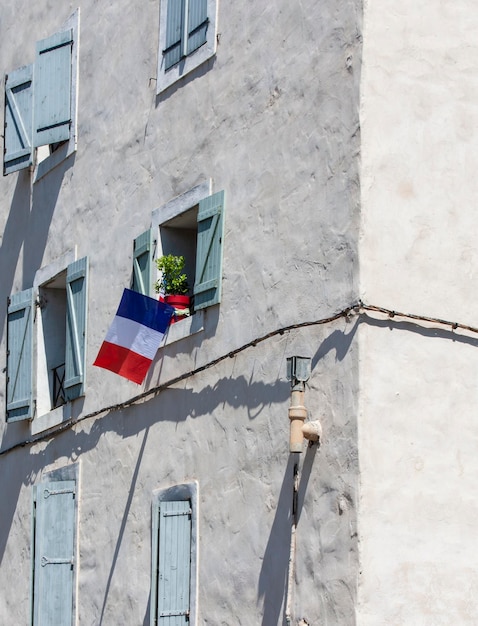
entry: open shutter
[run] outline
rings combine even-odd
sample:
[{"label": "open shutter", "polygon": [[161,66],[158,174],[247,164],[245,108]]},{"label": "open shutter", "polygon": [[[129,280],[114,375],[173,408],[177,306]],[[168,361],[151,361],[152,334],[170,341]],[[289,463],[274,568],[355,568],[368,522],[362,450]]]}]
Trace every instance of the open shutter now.
[{"label": "open shutter", "polygon": [[187,54],[191,53],[202,45],[207,42],[207,29],[208,25],[207,6],[207,0],[188,0],[189,7],[188,16],[188,31]]},{"label": "open shutter", "polygon": [[7,327],[7,398],[6,415],[7,421],[14,421],[31,418],[33,414],[33,336],[34,310],[33,288],[13,295],[9,301]]},{"label": "open shutter", "polygon": [[198,223],[196,269],[196,277],[194,289],[194,308],[198,310],[220,302],[221,290],[223,243],[224,219],[224,191],[221,191],[199,202],[199,209],[197,219]]},{"label": "open shutter", "polygon": [[32,164],[32,141],[33,89],[32,85],[33,77],[33,65],[29,65],[12,72],[5,77],[5,103],[4,126],[4,159],[3,171],[4,175],[27,167]]},{"label": "open shutter", "polygon": [[151,228],[149,230],[137,237],[134,241],[133,264],[133,274],[132,289],[144,295],[150,296],[152,292],[152,286],[153,280],[152,275],[153,247],[153,232]]},{"label": "open shutter", "polygon": [[36,503],[34,549],[34,626],[70,626],[73,622],[73,594],[76,514],[75,507],[75,481],[54,481],[40,484],[36,488]]},{"label": "open shutter", "polygon": [[34,130],[33,143],[35,147],[69,140],[71,119],[71,79],[73,33],[71,29],[64,32],[58,33],[37,43],[37,47],[34,78]]},{"label": "open shutter", "polygon": [[157,626],[183,626],[189,624],[190,600],[191,541],[191,506],[189,501],[162,501],[159,507],[159,537],[157,607]]},{"label": "open shutter", "polygon": [[84,394],[86,345],[87,315],[87,279],[88,261],[85,257],[68,265],[66,282],[67,302],[66,335],[65,378],[64,386],[67,400],[72,400]]},{"label": "open shutter", "polygon": [[164,70],[168,69],[180,61],[184,54],[182,42],[184,37],[184,15],[186,0],[168,0],[167,8],[166,47],[164,51]]}]

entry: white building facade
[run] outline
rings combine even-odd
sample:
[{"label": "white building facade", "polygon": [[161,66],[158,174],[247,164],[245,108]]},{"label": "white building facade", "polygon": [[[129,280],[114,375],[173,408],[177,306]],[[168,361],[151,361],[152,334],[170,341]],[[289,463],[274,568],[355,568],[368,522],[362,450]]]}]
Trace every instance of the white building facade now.
[{"label": "white building facade", "polygon": [[[399,9],[374,2],[244,5],[205,0],[62,4],[61,8],[19,1],[3,8],[1,41],[4,96],[4,175],[1,181],[0,222],[0,356],[5,380],[0,392],[1,429],[0,622],[16,624],[113,624],[175,626],[186,624],[472,624],[476,613],[473,517],[475,494],[474,363],[477,341],[469,298],[475,265],[471,208],[476,184],[470,170],[477,157],[473,126],[477,81],[472,2],[460,2],[454,19],[427,2],[419,10],[406,1]],[[92,365],[126,287],[154,297],[155,259],[166,253],[184,254],[193,302],[192,315],[172,324],[141,386]],[[290,356],[310,357],[311,373],[303,394],[309,420],[322,422],[321,444],[303,442],[301,452],[289,452],[291,387],[286,366]]]}]

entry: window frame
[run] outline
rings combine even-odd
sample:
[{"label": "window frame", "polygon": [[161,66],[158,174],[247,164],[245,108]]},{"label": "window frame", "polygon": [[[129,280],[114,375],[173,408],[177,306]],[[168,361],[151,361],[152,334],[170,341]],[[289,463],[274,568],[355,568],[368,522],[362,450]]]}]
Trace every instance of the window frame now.
[{"label": "window frame", "polygon": [[217,30],[218,8],[218,0],[207,0],[207,11],[208,25],[206,35],[206,42],[196,49],[182,57],[179,62],[165,70],[164,51],[166,47],[167,19],[168,0],[160,0],[159,39],[157,77],[157,89],[156,93],[159,94],[191,72],[208,60],[215,56],[217,47]]},{"label": "window frame", "polygon": [[198,595],[198,543],[199,539],[198,520],[199,489],[197,481],[193,481],[153,491],[151,527],[152,531],[151,554],[151,583],[150,606],[150,626],[158,626],[157,616],[158,612],[158,600],[157,595],[159,567],[158,557],[160,540],[159,511],[162,502],[181,501],[189,501],[191,509],[191,528],[190,561],[189,602],[189,617],[187,623],[191,626],[196,626],[198,613],[197,609]]}]

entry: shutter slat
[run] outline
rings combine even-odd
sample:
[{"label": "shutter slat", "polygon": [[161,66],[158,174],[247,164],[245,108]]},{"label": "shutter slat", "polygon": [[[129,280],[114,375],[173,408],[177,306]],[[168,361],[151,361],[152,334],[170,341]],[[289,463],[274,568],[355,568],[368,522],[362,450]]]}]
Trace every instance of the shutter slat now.
[{"label": "shutter slat", "polygon": [[224,219],[224,192],[222,191],[200,201],[197,219],[198,225],[196,267],[196,277],[194,289],[194,305],[196,310],[219,303],[221,295]]},{"label": "shutter slat", "polygon": [[152,272],[154,247],[153,242],[153,230],[150,229],[139,236],[134,240],[133,263],[133,274],[132,289],[144,295],[150,296],[152,293]]},{"label": "shutter slat", "polygon": [[32,86],[33,74],[33,65],[29,65],[12,72],[6,76],[5,83],[4,144],[4,150],[3,171],[5,175],[27,167],[32,164],[32,127],[33,105],[33,90]]},{"label": "shutter slat", "polygon": [[64,386],[67,399],[72,400],[84,394],[87,320],[87,285],[88,263],[87,256],[68,266],[66,283],[67,301],[65,372],[65,379]]},{"label": "shutter slat", "polygon": [[34,129],[33,144],[36,147],[69,140],[71,116],[71,76],[73,31],[69,29],[68,31],[58,33],[37,43],[37,49],[34,78]]},{"label": "shutter slat", "polygon": [[31,418],[33,414],[33,334],[34,308],[33,289],[29,289],[11,296],[10,303],[8,308],[7,327],[7,421],[14,421]]}]

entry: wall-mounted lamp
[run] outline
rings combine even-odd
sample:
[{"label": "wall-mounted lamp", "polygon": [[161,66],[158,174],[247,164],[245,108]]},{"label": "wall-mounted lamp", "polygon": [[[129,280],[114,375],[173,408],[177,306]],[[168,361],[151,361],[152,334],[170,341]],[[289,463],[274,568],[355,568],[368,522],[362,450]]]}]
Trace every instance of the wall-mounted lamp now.
[{"label": "wall-mounted lamp", "polygon": [[311,359],[308,357],[292,356],[287,359],[287,378],[291,383],[291,395],[289,411],[290,427],[290,452],[298,453],[302,452],[304,436],[302,432],[302,428],[307,417],[307,410],[304,405],[305,382],[310,378],[311,370]]},{"label": "wall-mounted lamp", "polygon": [[287,358],[287,378],[291,383],[291,397],[289,410],[290,428],[290,452],[302,452],[304,437],[311,443],[319,443],[322,436],[322,427],[319,420],[305,422],[307,415],[307,410],[304,404],[305,383],[309,380],[311,373],[311,359],[307,357],[294,356]]}]

